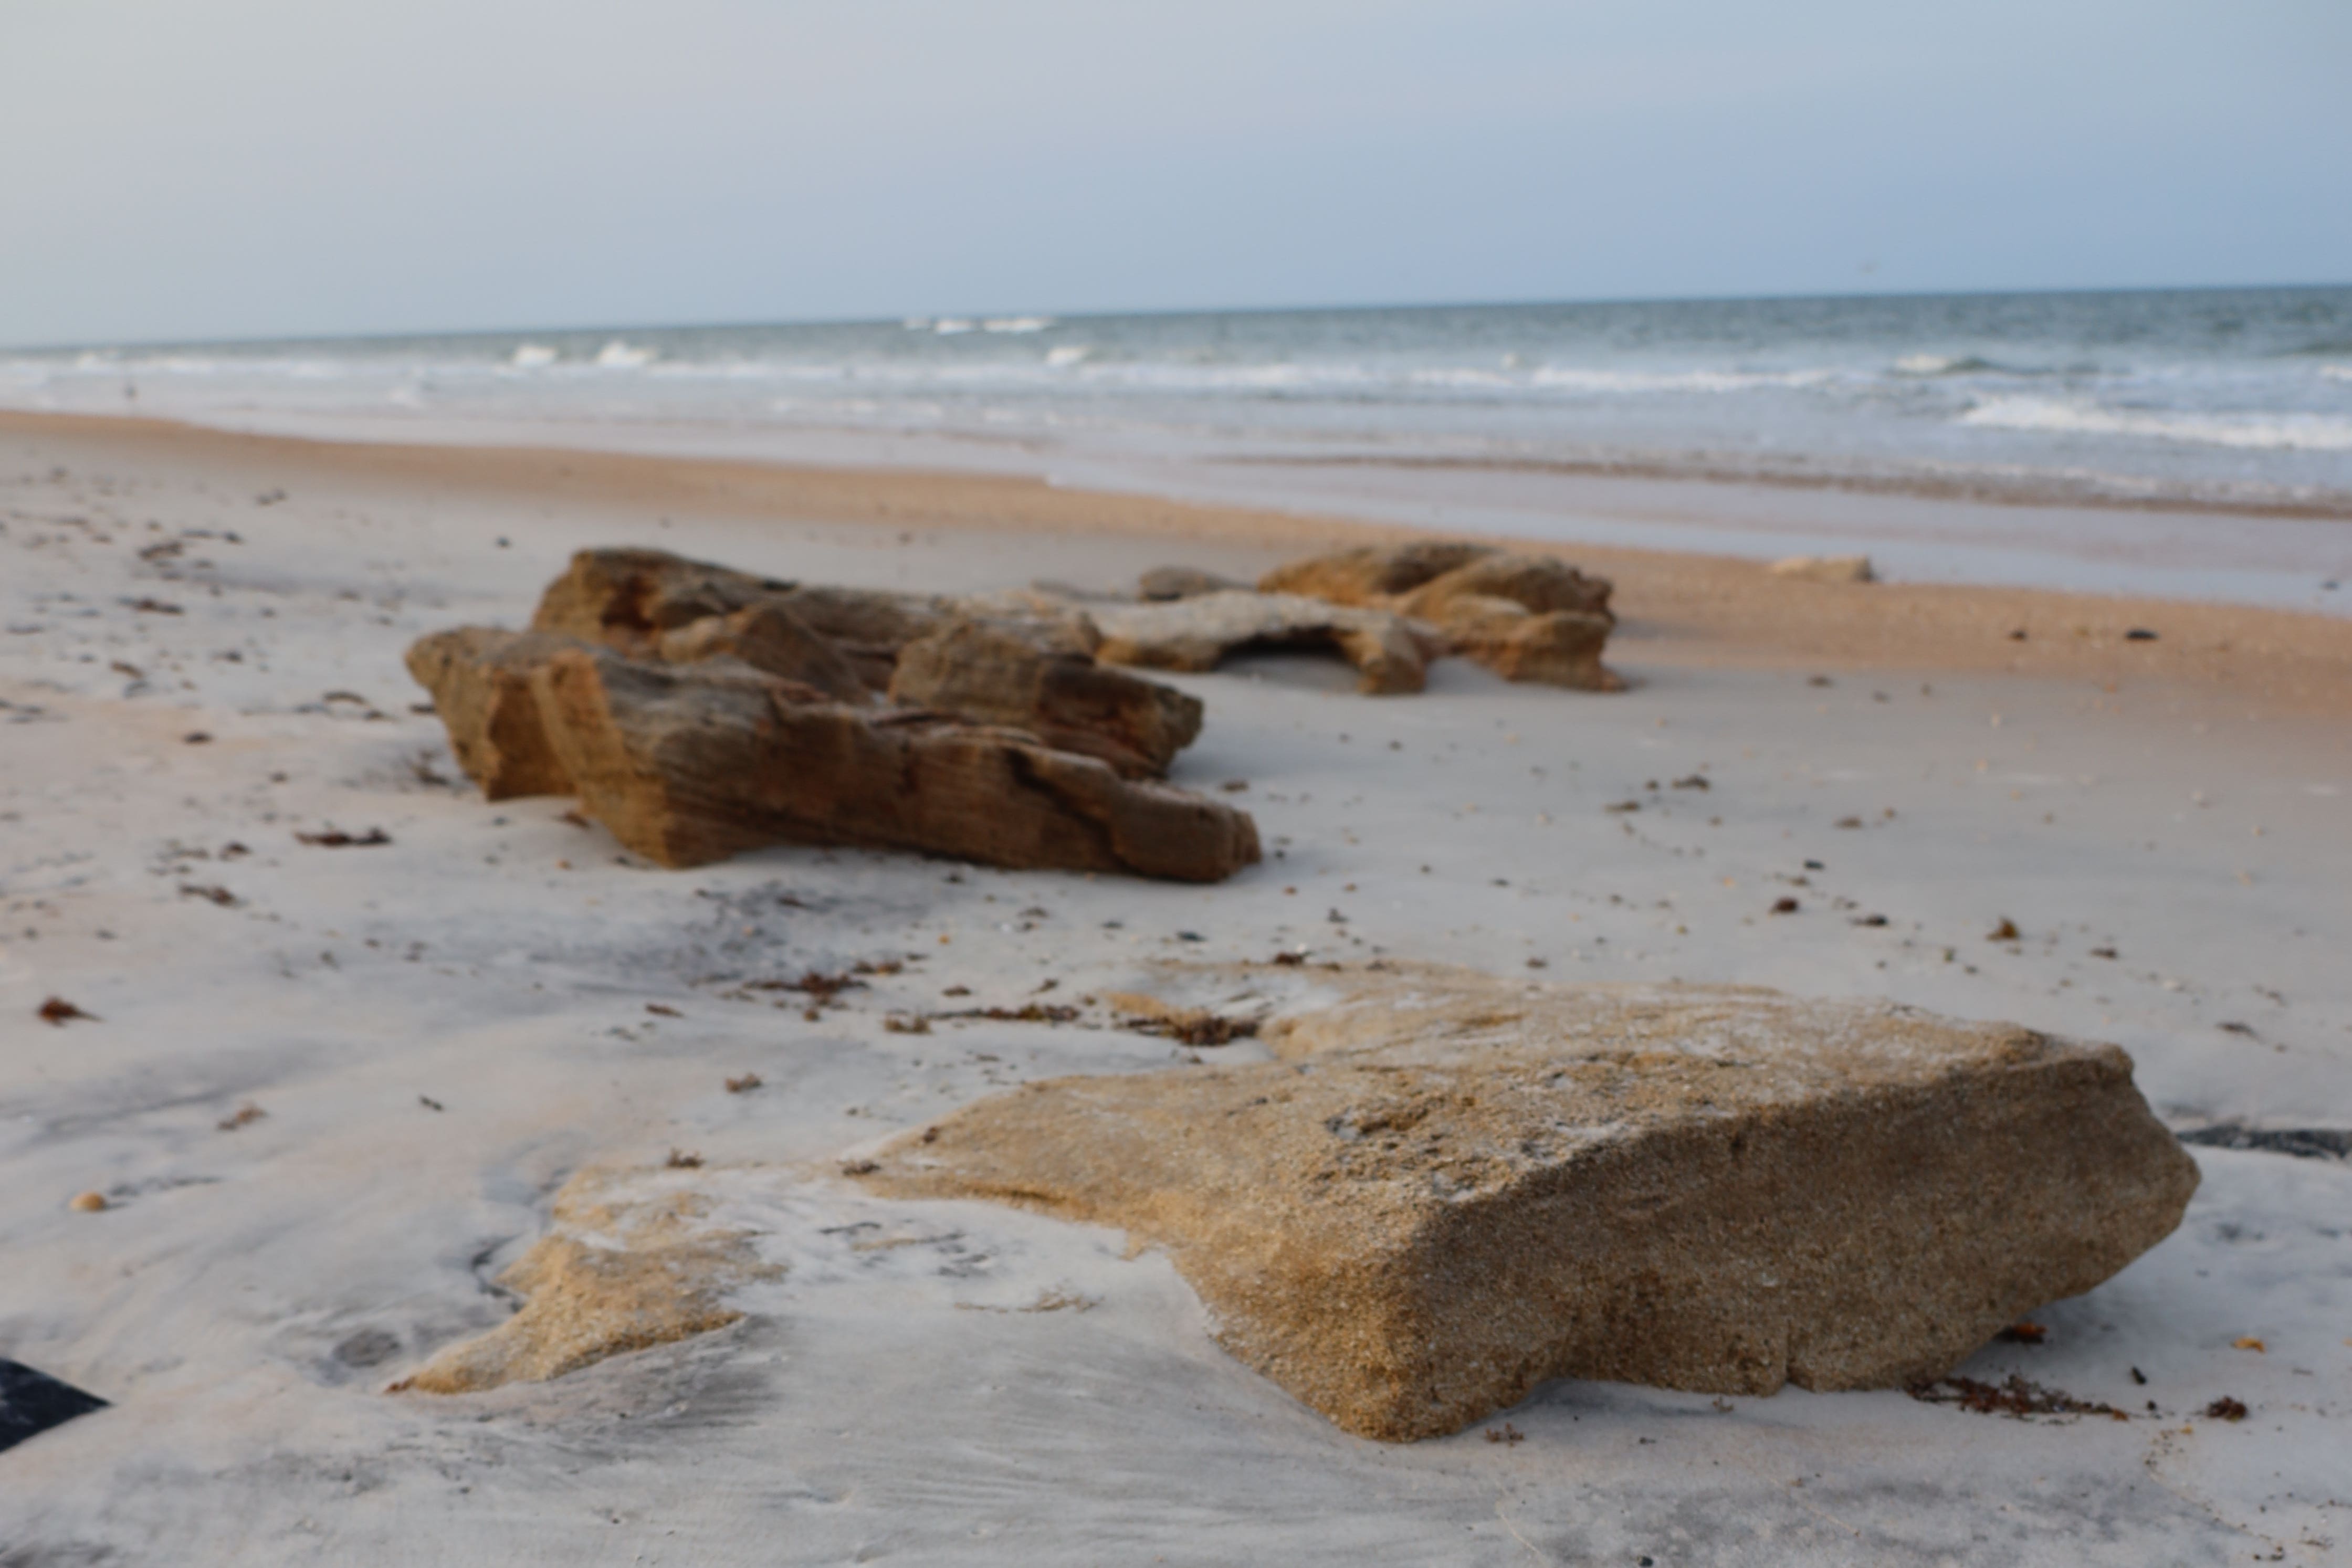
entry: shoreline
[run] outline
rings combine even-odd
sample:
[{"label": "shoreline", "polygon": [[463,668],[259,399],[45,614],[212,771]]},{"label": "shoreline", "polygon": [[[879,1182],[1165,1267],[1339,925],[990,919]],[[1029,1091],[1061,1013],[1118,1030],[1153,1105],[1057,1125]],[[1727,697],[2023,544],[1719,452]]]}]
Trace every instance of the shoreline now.
[{"label": "shoreline", "polygon": [[[0,412],[0,431],[96,448],[142,448],[205,460],[263,462],[336,478],[435,486],[557,501],[704,511],[740,523],[822,521],[866,527],[1153,538],[1267,555],[1439,534],[1560,557],[1612,578],[1621,623],[1610,644],[1612,662],[1640,665],[1941,673],[2088,681],[2108,693],[2151,682],[2255,710],[2317,717],[2352,717],[2352,619],[2264,606],[1975,584],[1822,585],[1774,579],[1754,559],[1622,546],[1551,543],[1509,535],[1066,486],[1038,476],[926,468],[849,467],[554,447],[400,444],[239,433],[152,417]],[[2132,629],[2155,630],[2155,640],[2128,640]]]}]

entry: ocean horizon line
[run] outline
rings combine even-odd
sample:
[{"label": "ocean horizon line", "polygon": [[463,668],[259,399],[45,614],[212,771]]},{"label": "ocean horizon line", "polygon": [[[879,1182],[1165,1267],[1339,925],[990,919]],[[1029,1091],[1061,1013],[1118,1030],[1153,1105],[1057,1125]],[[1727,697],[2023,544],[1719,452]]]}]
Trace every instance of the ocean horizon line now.
[{"label": "ocean horizon line", "polygon": [[191,349],[247,349],[414,340],[484,340],[530,336],[580,336],[877,327],[949,319],[1042,321],[1050,324],[1224,318],[1262,318],[1561,309],[1907,301],[2151,298],[2167,296],[2272,295],[2352,290],[2352,280],[2312,282],[1816,291],[1491,299],[1066,309],[1045,308],[912,309],[862,315],[583,322],[265,335],[0,343],[0,354],[37,356],[74,353],[148,352]]}]

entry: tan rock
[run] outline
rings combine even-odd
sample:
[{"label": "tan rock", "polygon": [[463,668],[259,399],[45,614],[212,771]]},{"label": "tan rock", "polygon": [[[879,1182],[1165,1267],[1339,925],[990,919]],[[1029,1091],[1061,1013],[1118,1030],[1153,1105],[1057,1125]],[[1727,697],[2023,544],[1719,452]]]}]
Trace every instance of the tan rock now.
[{"label": "tan rock", "polygon": [[617,1354],[711,1332],[742,1317],[724,1301],[731,1289],[778,1271],[761,1263],[744,1233],[719,1228],[708,1222],[709,1201],[679,1176],[591,1167],[569,1180],[554,1199],[551,1231],[499,1277],[500,1285],[526,1298],[516,1315],[485,1334],[444,1349],[415,1373],[392,1385],[388,1392],[471,1393],[515,1381],[546,1381]]},{"label": "tan rock", "polygon": [[652,653],[659,635],[709,616],[721,616],[790,591],[794,585],[656,550],[638,549],[599,549],[580,550],[543,595],[532,620],[532,630],[566,634],[641,654]]},{"label": "tan rock", "polygon": [[1615,620],[1606,613],[1569,611],[1532,613],[1509,600],[1465,595],[1449,600],[1442,628],[1453,650],[1514,681],[1601,692],[1622,690],[1623,681],[1602,664],[1602,655]]},{"label": "tan rock", "polygon": [[632,849],[668,866],[693,865],[773,841],[897,847],[1010,866],[1124,871],[1188,881],[1218,881],[1260,857],[1255,826],[1244,812],[1161,784],[1123,780],[1104,762],[1051,749],[1018,731],[950,722],[904,710],[877,712],[823,700],[819,694],[725,659],[685,666],[649,664],[584,647],[559,654],[531,678],[551,741],[582,796],[583,809]]},{"label": "tan rock", "polygon": [[1250,648],[1328,647],[1337,651],[1360,671],[1360,690],[1381,695],[1421,691],[1433,638],[1392,612],[1338,605],[1290,593],[1256,593],[1238,591],[1215,592],[1171,602],[1094,607],[1093,613],[1104,638],[1095,655],[1101,663],[1185,671],[1207,671],[1235,652]]},{"label": "tan rock", "polygon": [[1262,971],[1263,984],[1300,986],[1263,1030],[1279,1061],[1039,1082],[981,1102],[886,1148],[868,1180],[894,1196],[988,1197],[1129,1231],[1165,1249],[1204,1301],[1225,1348],[1351,1432],[1393,1440],[1447,1433],[1518,1400],[1547,1377],[1611,1378],[1724,1395],[1893,1386],[1943,1375],[2021,1313],[2101,1282],[2174,1228],[2198,1180],[2195,1166],[2136,1092],[2125,1053],[2010,1026],[1957,1022],[1874,1001],[1814,1003],[1751,988],[1537,988],[1460,970]]},{"label": "tan rock", "polygon": [[1823,583],[1867,583],[1876,580],[1870,557],[1864,555],[1821,557],[1800,555],[1776,560],[1767,569],[1776,577]]},{"label": "tan rock", "polygon": [[902,707],[933,710],[971,721],[1025,730],[1053,748],[1100,758],[1126,779],[1163,776],[1176,753],[1198,737],[1204,710],[1197,698],[1126,672],[1098,665],[1088,653],[1043,651],[1036,641],[989,622],[960,619],[908,644],[898,656],[888,695]]},{"label": "tan rock", "polygon": [[652,651],[655,657],[672,663],[696,663],[713,658],[732,657],[760,671],[805,685],[838,700],[857,702],[871,694],[860,672],[829,640],[819,636],[781,601],[764,601],[727,614],[703,617],[658,635]]},{"label": "tan rock", "polygon": [[1564,562],[1549,556],[1486,552],[1455,569],[1438,575],[1407,594],[1397,607],[1403,612],[1449,625],[1460,603],[1470,602],[1483,614],[1487,601],[1503,601],[1531,613],[1573,612],[1609,618],[1612,584],[1607,580],[1586,575]]},{"label": "tan rock", "polygon": [[559,652],[584,645],[577,637],[551,632],[514,632],[479,626],[427,634],[410,646],[405,661],[412,676],[431,694],[459,765],[491,801],[526,795],[570,793],[572,781],[547,738],[530,682],[530,674]]},{"label": "tan rock", "polygon": [[566,633],[637,656],[660,656],[663,638],[708,618],[730,616],[755,606],[772,605],[789,612],[800,629],[825,642],[871,691],[886,689],[899,648],[939,625],[949,611],[948,601],[932,596],[795,583],[751,574],[654,549],[598,549],[579,551],[542,597],[532,622],[534,630]]},{"label": "tan rock", "polygon": [[1339,604],[1380,606],[1496,551],[1490,547],[1455,540],[1420,540],[1398,546],[1357,547],[1309,557],[1276,568],[1262,577],[1257,586],[1262,592],[1300,594]]}]

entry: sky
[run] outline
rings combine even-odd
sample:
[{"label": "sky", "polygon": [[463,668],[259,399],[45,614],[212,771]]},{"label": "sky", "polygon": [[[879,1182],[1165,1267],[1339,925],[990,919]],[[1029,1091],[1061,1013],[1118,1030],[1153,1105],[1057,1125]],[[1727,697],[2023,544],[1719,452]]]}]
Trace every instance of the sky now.
[{"label": "sky", "polygon": [[0,345],[893,317],[908,313],[1102,310],[2352,281],[2352,10],[2344,0],[0,0]]}]

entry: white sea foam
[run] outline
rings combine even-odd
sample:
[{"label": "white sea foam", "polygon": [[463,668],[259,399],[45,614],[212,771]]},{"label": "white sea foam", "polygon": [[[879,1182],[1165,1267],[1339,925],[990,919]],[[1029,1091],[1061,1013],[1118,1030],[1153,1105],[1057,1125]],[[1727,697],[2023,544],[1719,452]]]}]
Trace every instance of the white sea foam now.
[{"label": "white sea foam", "polygon": [[1800,389],[1822,385],[1835,380],[1838,373],[1825,369],[1782,371],[1744,371],[1705,370],[1672,371],[1632,371],[1545,365],[1528,377],[1531,385],[1559,390],[1603,392],[1732,392],[1774,388]]},{"label": "white sea foam", "polygon": [[992,318],[983,321],[982,328],[986,332],[1004,334],[1026,334],[1044,330],[1055,324],[1054,318],[1042,316],[1022,316],[1007,318]]},{"label": "white sea foam", "polygon": [[947,336],[966,334],[975,330],[975,323],[967,318],[939,318],[932,325],[931,329],[937,335]]},{"label": "white sea foam", "polygon": [[524,369],[541,368],[556,363],[560,357],[559,350],[551,346],[526,343],[518,346],[513,351],[509,361],[513,367]]},{"label": "white sea foam", "polygon": [[2117,409],[2088,402],[2031,397],[2000,397],[1981,402],[1960,415],[1958,423],[1973,427],[2065,434],[2109,435],[2253,450],[2352,451],[2352,421],[2312,413],[2198,413]]},{"label": "white sea foam", "polygon": [[597,353],[594,362],[599,367],[612,369],[636,369],[650,364],[656,357],[656,351],[650,348],[633,345],[616,338],[607,342]]},{"label": "white sea foam", "polygon": [[1045,360],[1046,366],[1058,368],[1075,366],[1086,361],[1093,351],[1090,346],[1079,344],[1055,346],[1047,351]]},{"label": "white sea foam", "polygon": [[2352,382],[2352,364],[2340,365],[2329,364],[2319,367],[2319,373],[2323,378],[2339,381]]}]

